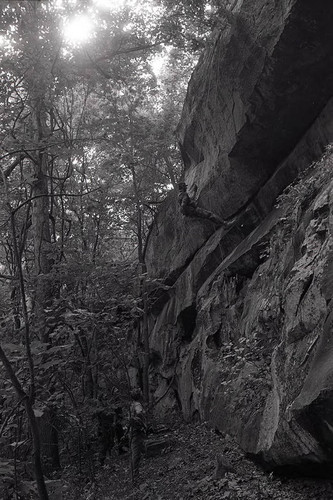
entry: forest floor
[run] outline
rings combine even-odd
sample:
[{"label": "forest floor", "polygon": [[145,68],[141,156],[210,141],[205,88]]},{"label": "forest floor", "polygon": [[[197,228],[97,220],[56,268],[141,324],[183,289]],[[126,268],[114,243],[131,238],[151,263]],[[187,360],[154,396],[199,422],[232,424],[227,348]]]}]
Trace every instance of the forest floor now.
[{"label": "forest floor", "polygon": [[[177,423],[161,437],[170,443],[159,455],[143,459],[140,468],[140,478],[136,485],[132,484],[130,471],[129,454],[111,456],[99,471],[94,482],[86,485],[85,492],[78,496],[69,490],[64,499],[105,500],[180,500],[191,499],[220,500],[224,499],[233,500],[241,499],[252,500],[268,499],[273,500],[333,500],[333,481],[307,478],[282,478],[265,472],[245,456],[229,436],[223,437],[203,424],[187,424]],[[222,478],[216,478],[216,457],[222,453],[235,472],[227,472]]]}]

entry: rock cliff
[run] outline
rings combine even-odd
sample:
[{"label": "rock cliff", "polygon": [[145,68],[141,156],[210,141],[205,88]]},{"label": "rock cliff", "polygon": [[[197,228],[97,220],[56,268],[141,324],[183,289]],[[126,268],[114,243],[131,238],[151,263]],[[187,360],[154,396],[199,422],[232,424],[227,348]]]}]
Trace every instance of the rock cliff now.
[{"label": "rock cliff", "polygon": [[333,158],[329,145],[333,138],[333,30],[333,4],[328,0],[317,3],[312,0],[237,0],[221,19],[221,31],[215,32],[191,79],[178,132],[189,187],[197,183],[199,205],[224,217],[236,216],[236,224],[230,229],[217,228],[209,221],[185,217],[179,213],[176,193],[171,193],[156,217],[146,248],[146,261],[149,277],[163,279],[168,286],[154,296],[159,298],[152,302],[149,321],[151,358],[151,381],[160,409],[166,410],[178,403],[186,419],[199,417],[222,431],[234,435],[245,450],[272,468],[326,470],[333,466],[333,385],[332,296],[333,292],[332,187],[331,173]]}]

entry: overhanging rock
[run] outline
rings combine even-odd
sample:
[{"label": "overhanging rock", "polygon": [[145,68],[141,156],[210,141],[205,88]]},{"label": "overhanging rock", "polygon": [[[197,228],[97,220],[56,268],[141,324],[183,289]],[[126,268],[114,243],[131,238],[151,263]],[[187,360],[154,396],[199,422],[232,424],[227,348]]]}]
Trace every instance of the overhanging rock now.
[{"label": "overhanging rock", "polygon": [[[189,183],[196,182],[200,189],[200,200],[202,205],[215,211],[223,217],[242,210],[274,173],[279,165],[290,153],[323,110],[333,93],[333,33],[331,29],[333,18],[333,6],[329,0],[324,0],[319,3],[308,0],[279,2],[259,0],[244,0],[229,19],[228,29],[216,34],[212,44],[203,55],[191,79],[178,132]],[[313,153],[309,152],[309,158],[313,157]]]},{"label": "overhanging rock", "polygon": [[[257,226],[272,208],[278,195],[304,170],[323,153],[325,146],[333,140],[333,49],[333,32],[330,27],[333,20],[333,5],[327,0],[322,0],[319,5],[311,0],[282,2],[257,0],[238,2],[223,31],[215,33],[211,44],[203,54],[190,82],[178,133],[186,170],[186,181],[190,188],[195,182],[198,187],[199,205],[225,218],[236,214],[238,221],[235,230],[227,235],[235,241],[224,246],[223,252],[229,251]],[[150,275],[175,280],[216,228],[212,224],[179,216],[176,194],[171,194],[158,214],[146,248],[146,259]]]}]

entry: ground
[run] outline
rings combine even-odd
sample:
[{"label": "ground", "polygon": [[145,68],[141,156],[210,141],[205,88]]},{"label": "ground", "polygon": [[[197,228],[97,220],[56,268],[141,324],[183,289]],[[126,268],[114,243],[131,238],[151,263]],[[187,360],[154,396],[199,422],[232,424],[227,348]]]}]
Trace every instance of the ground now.
[{"label": "ground", "polygon": [[[85,491],[78,496],[70,489],[64,499],[105,500],[185,500],[190,499],[221,500],[226,499],[269,500],[333,500],[333,481],[304,478],[281,478],[265,472],[244,455],[229,436],[221,436],[204,424],[186,424],[178,422],[157,436],[152,435],[149,440],[163,440],[170,444],[159,455],[145,458],[142,462],[140,470],[140,481],[135,485],[131,484],[129,454],[111,456],[102,469],[98,471],[94,482],[86,484]],[[233,468],[235,472],[228,472],[221,478],[216,478],[217,456],[222,454]]]}]

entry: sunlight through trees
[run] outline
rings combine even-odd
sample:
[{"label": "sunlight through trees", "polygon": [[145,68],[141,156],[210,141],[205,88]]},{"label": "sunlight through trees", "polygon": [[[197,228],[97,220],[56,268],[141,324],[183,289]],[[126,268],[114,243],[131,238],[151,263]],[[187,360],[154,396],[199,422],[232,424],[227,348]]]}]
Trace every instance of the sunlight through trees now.
[{"label": "sunlight through trees", "polygon": [[[75,450],[80,446],[80,466],[90,469],[89,432],[93,432],[92,413],[97,400],[103,394],[115,403],[122,404],[128,400],[128,364],[133,354],[129,348],[143,313],[141,277],[145,241],[157,208],[180,178],[183,168],[174,133],[181,111],[188,79],[212,26],[212,21],[198,2],[99,0],[81,2],[74,0],[3,2],[0,24],[0,98],[1,126],[0,229],[1,361],[0,399],[2,403],[0,469],[7,467],[6,486],[20,491],[24,488],[35,488],[33,476],[38,479],[39,498],[47,498],[43,485],[43,472],[52,472],[62,464],[71,464],[74,453],[65,445],[68,439]],[[33,475],[24,473],[31,460],[31,435],[34,439],[35,453],[40,453],[45,465],[42,472],[37,458]],[[36,424],[41,440],[39,448]],[[29,399],[25,406],[20,399]]]}]

